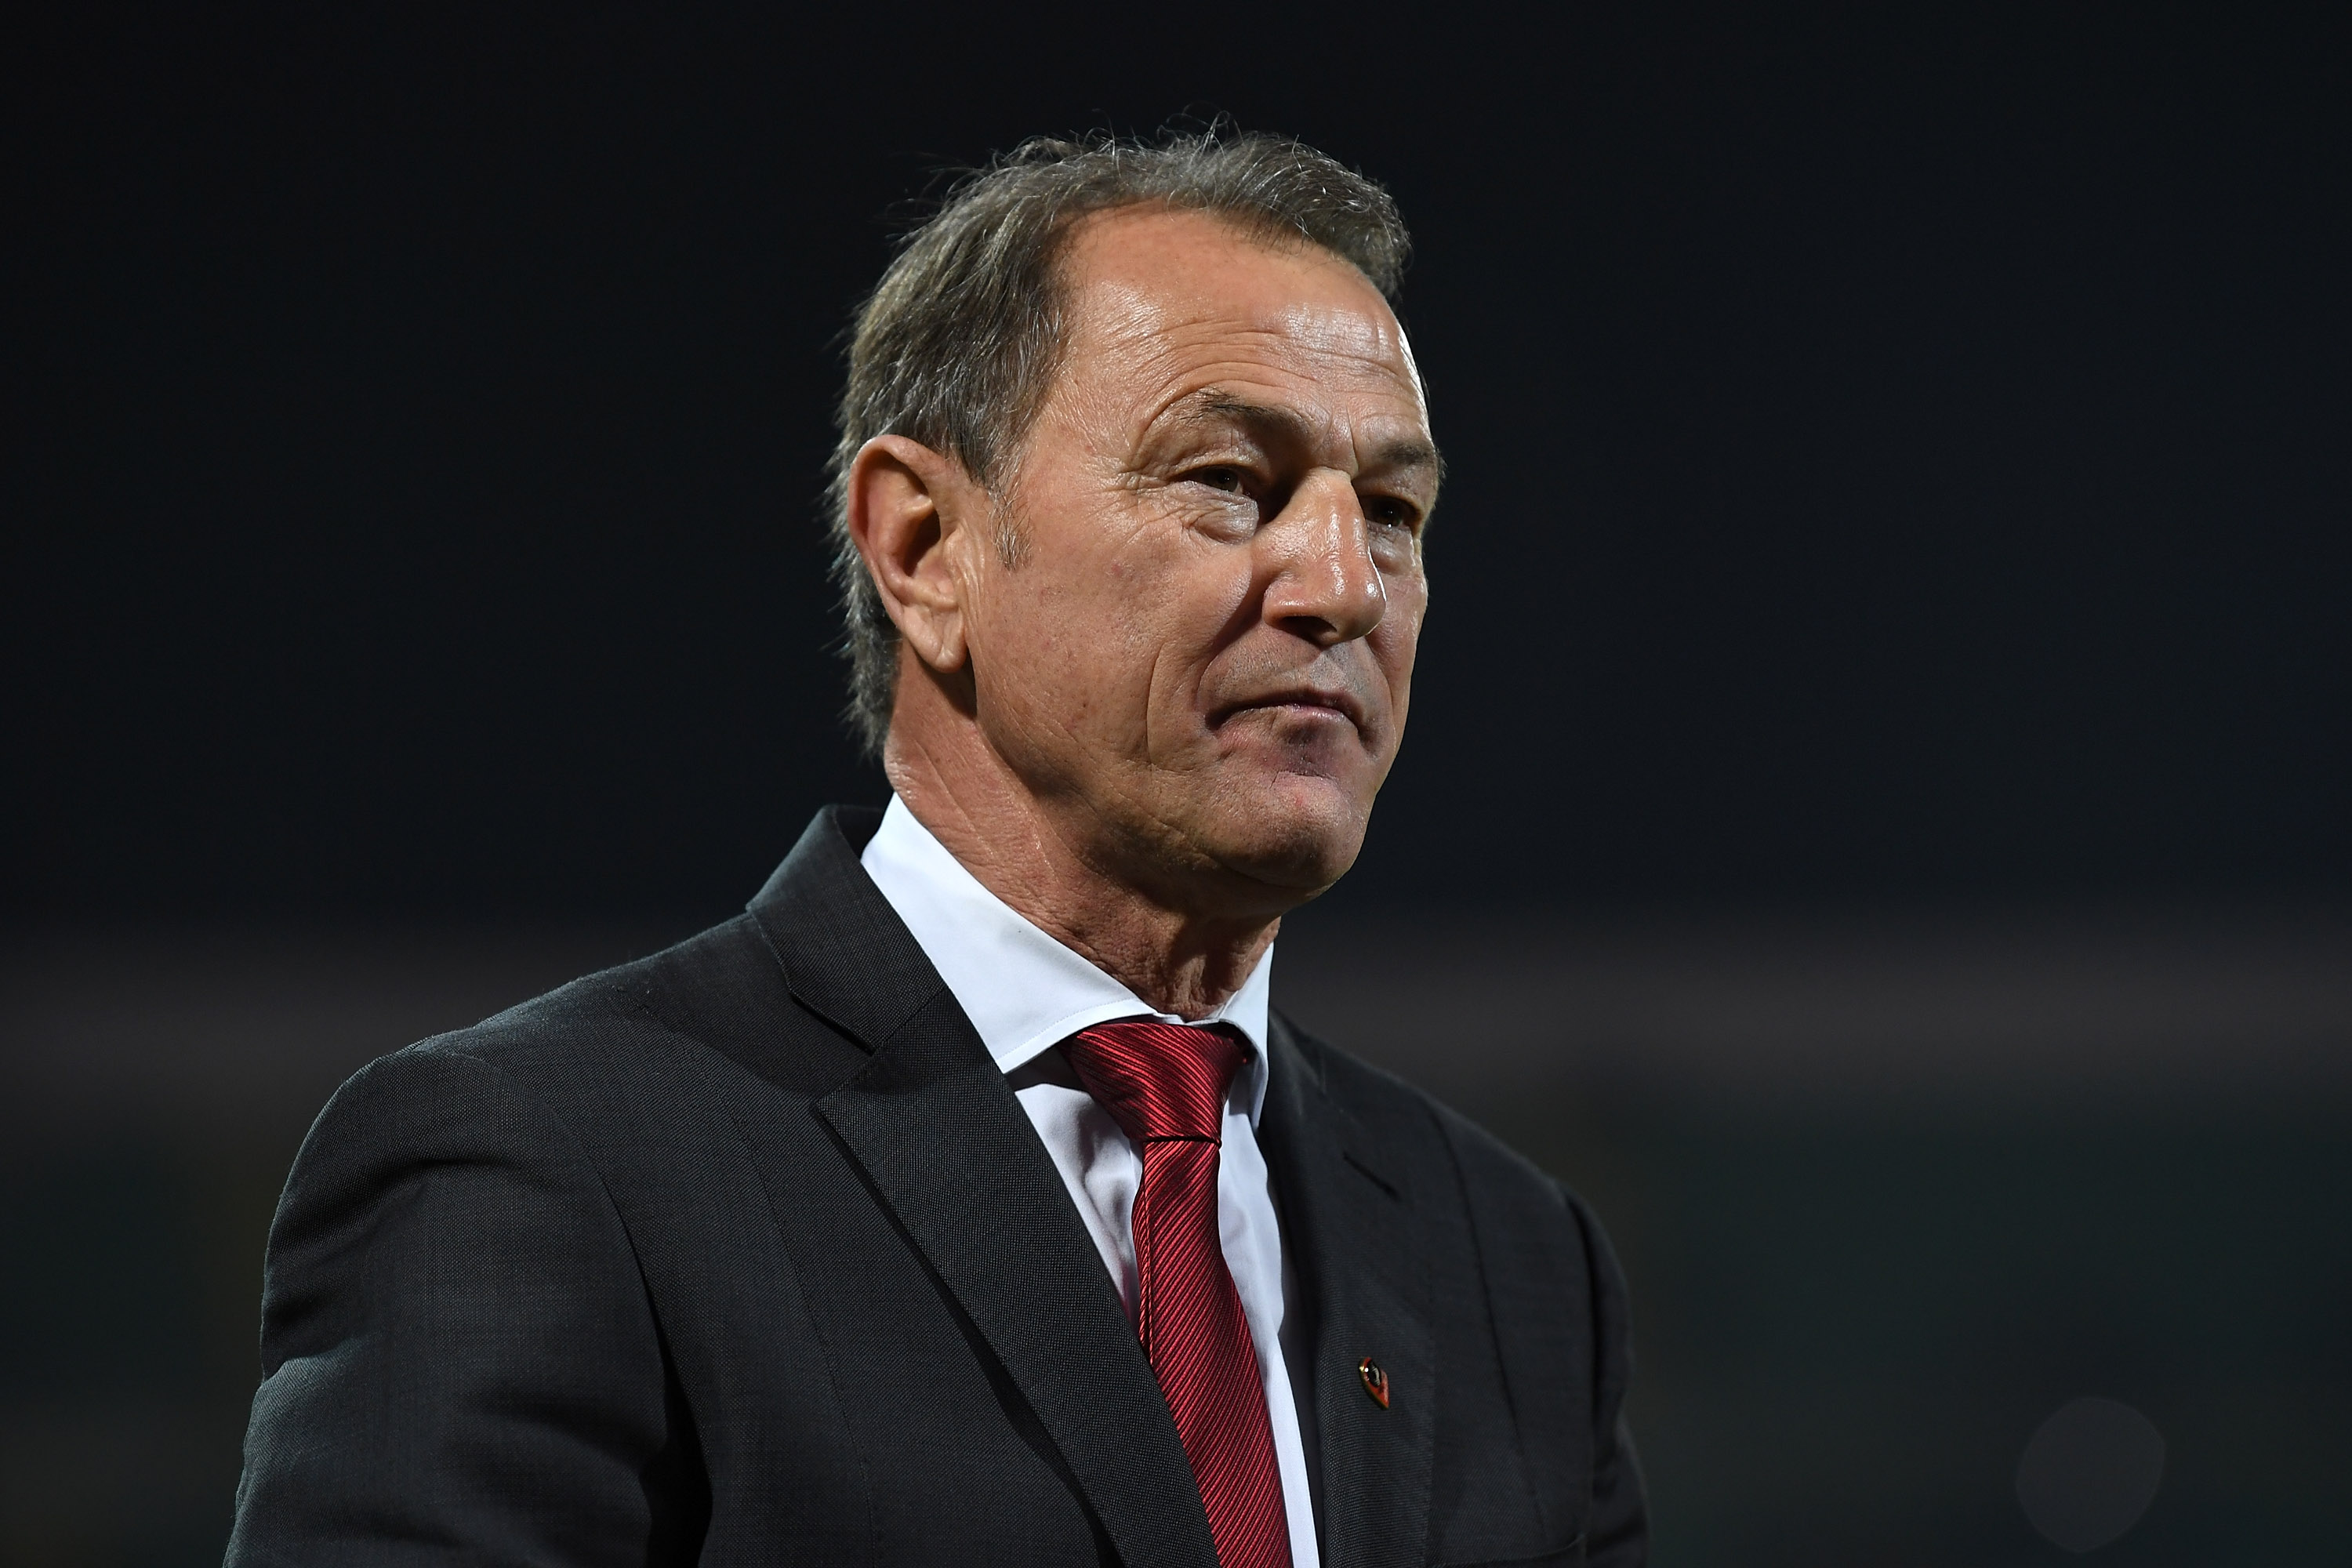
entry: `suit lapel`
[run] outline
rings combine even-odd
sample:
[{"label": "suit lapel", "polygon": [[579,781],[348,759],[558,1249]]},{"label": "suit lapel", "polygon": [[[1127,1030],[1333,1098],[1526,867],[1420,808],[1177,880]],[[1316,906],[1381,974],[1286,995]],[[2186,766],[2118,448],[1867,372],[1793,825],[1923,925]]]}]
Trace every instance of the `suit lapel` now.
[{"label": "suit lapel", "polygon": [[[1286,1246],[1292,1248],[1314,1318],[1311,1381],[1320,1447],[1319,1542],[1326,1568],[1390,1568],[1423,1562],[1427,1536],[1434,1428],[1434,1348],[1427,1317],[1427,1287],[1409,1193],[1358,1121],[1325,1093],[1317,1061],[1278,1016],[1271,1024],[1272,1068],[1261,1135],[1283,1215]],[[1384,1408],[1368,1392],[1359,1368],[1368,1357],[1385,1372],[1391,1399]]]},{"label": "suit lapel", "polygon": [[850,834],[871,837],[872,815],[832,811],[821,816],[752,906],[797,997],[872,1052],[866,1066],[814,1106],[977,1331],[1055,1445],[1123,1563],[1133,1568],[1213,1568],[1216,1557],[1203,1507],[1165,1402],[1097,1254],[1034,1130],[955,1000],[857,862]]}]

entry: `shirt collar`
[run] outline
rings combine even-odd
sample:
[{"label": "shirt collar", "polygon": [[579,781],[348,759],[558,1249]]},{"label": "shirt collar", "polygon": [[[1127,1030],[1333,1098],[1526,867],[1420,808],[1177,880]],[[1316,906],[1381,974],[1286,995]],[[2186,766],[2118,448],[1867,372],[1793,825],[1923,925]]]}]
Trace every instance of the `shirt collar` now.
[{"label": "shirt collar", "polygon": [[[880,827],[862,852],[861,863],[953,994],[1000,1069],[1010,1073],[1084,1027],[1118,1018],[1150,1017],[1174,1024],[1188,1021],[1153,1010],[1116,979],[1026,920],[982,886],[894,795]],[[1266,1038],[1271,945],[1241,986],[1218,1010],[1198,1023],[1221,1022],[1237,1029],[1253,1049],[1233,1090],[1232,1104],[1246,1107],[1254,1126],[1262,1110],[1267,1079]]]}]

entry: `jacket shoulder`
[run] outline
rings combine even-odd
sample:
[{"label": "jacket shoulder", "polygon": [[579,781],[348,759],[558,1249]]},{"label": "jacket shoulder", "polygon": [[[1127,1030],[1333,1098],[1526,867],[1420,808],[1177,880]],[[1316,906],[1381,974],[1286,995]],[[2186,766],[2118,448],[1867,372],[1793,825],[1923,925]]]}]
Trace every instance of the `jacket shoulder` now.
[{"label": "jacket shoulder", "polygon": [[761,963],[772,973],[774,966],[747,919],[738,917],[656,952],[584,975],[473,1024],[427,1037],[394,1055],[468,1056],[493,1067],[519,1068],[549,1058],[580,1053],[596,1041],[647,1026],[692,1029],[699,1016],[711,1010],[696,994],[713,984],[724,994],[757,988]]},{"label": "jacket shoulder", "polygon": [[466,1057],[523,1082],[551,1079],[573,1086],[613,1077],[635,1078],[651,1062],[687,1060],[718,1071],[728,1062],[749,1068],[779,1086],[821,1094],[855,1069],[865,1055],[796,1004],[769,938],[748,913],[719,924],[653,954],[586,975],[479,1022],[412,1044],[386,1060],[417,1057]]}]

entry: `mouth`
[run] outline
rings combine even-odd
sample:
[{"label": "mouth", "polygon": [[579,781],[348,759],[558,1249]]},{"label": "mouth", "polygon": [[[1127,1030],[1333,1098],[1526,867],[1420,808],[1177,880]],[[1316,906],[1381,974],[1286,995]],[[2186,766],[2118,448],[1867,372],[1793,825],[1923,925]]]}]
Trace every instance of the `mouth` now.
[{"label": "mouth", "polygon": [[1221,727],[1226,721],[1247,712],[1265,711],[1310,721],[1318,718],[1344,720],[1360,732],[1366,728],[1367,716],[1362,702],[1351,692],[1340,689],[1298,688],[1256,697],[1219,709],[1212,716],[1213,727]]}]

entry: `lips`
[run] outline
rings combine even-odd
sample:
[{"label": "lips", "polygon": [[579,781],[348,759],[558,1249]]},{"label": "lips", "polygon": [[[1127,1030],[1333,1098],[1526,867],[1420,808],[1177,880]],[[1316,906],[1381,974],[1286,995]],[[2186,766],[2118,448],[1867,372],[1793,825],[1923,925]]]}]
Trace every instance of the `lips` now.
[{"label": "lips", "polygon": [[1227,705],[1213,714],[1213,723],[1219,725],[1239,713],[1253,710],[1292,707],[1324,710],[1346,718],[1360,732],[1368,726],[1364,704],[1353,692],[1339,689],[1302,687],[1267,693]]}]

